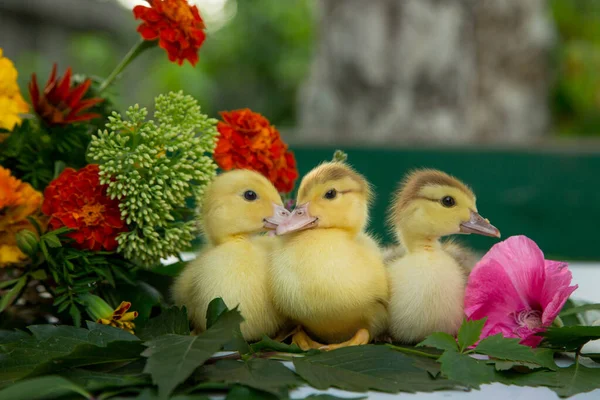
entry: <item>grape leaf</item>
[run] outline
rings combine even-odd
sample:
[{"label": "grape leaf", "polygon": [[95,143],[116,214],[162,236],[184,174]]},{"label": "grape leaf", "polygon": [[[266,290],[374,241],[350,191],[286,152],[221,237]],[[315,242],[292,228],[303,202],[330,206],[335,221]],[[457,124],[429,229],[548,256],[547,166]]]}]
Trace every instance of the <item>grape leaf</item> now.
[{"label": "grape leaf", "polygon": [[566,326],[564,327],[551,327],[538,335],[545,337],[544,343],[548,346],[566,351],[575,351],[586,343],[592,340],[600,339],[600,326]]},{"label": "grape leaf", "polygon": [[7,345],[16,342],[20,340],[29,338],[31,336],[30,335],[22,331],[18,330],[11,331],[7,330],[0,330],[0,346],[5,345]]},{"label": "grape leaf", "polygon": [[181,308],[174,306],[165,310],[158,316],[149,320],[137,327],[137,336],[143,341],[147,341],[166,334],[190,335],[189,323],[185,307]]},{"label": "grape leaf", "polygon": [[460,348],[460,352],[462,352],[466,349],[475,344],[479,339],[487,318],[484,318],[480,320],[465,320],[459,330],[458,335],[458,343]]},{"label": "grape leaf", "polygon": [[308,396],[303,399],[296,399],[299,400],[362,400],[368,398],[366,397],[339,397],[327,394],[313,394]]},{"label": "grape leaf", "polygon": [[533,350],[527,346],[519,344],[519,339],[513,338],[504,338],[501,333],[483,339],[477,346],[475,350],[477,353],[487,355],[494,358],[506,361],[518,361],[527,363],[554,370],[557,368],[553,358],[554,352],[548,349],[541,349]]},{"label": "grape leaf", "polygon": [[376,390],[393,393],[401,391],[410,392],[422,391],[427,392],[436,390],[453,388],[456,384],[445,379],[434,379],[425,371],[413,366],[413,359],[386,346],[370,345],[364,345],[339,349],[334,351],[298,358],[293,361],[297,373],[314,387],[321,390],[331,387],[337,387],[344,390],[363,392],[370,390]]},{"label": "grape leaf", "polygon": [[159,386],[159,399],[167,399],[169,395],[177,386],[188,378],[196,368],[200,366],[224,345],[233,339],[233,331],[243,320],[238,310],[233,310],[224,312],[217,322],[208,330],[197,336],[168,334],[155,338],[143,344],[148,347],[142,355],[148,358],[144,372],[150,374],[154,383]]},{"label": "grape leaf", "polygon": [[0,391],[0,399],[21,400],[31,400],[55,398],[72,393],[77,393],[88,399],[93,399],[93,396],[83,388],[66,379],[59,376],[52,375],[26,380],[12,385]]},{"label": "grape leaf", "polygon": [[559,386],[550,388],[554,391],[561,397],[569,397],[579,393],[585,393],[600,388],[600,368],[589,368],[577,363],[566,368],[559,368],[556,374],[556,378],[558,382]]},{"label": "grape leaf", "polygon": [[214,299],[209,303],[206,316],[206,327],[209,328],[216,322],[221,315],[228,310],[227,306],[224,302],[222,298],[219,297]]},{"label": "grape leaf", "polygon": [[458,345],[454,337],[446,333],[441,332],[437,332],[430,335],[424,340],[417,345],[417,347],[431,347],[436,348],[442,350],[454,350],[458,351]]},{"label": "grape leaf", "polygon": [[287,397],[288,388],[298,386],[304,383],[296,374],[286,367],[280,362],[266,359],[253,359],[246,362],[231,360],[222,360],[212,365],[202,367],[197,377],[202,381],[222,382],[230,384],[241,384],[259,390],[270,393],[279,397]]},{"label": "grape leaf", "polygon": [[87,390],[94,391],[112,388],[123,388],[129,386],[149,385],[151,382],[148,376],[144,374],[139,374],[133,375],[101,372],[83,369],[70,369],[60,374],[74,383],[86,388]]},{"label": "grape leaf", "polygon": [[479,388],[479,384],[489,383],[494,381],[494,367],[486,364],[486,362],[474,359],[468,355],[459,353],[457,351],[447,350],[438,360],[441,364],[441,370],[442,374],[451,380],[462,384],[468,387]]},{"label": "grape leaf", "polygon": [[268,350],[279,352],[294,353],[306,353],[295,344],[288,345],[282,342],[278,342],[272,339],[267,336],[263,336],[262,340],[249,346],[253,352],[258,352]]}]

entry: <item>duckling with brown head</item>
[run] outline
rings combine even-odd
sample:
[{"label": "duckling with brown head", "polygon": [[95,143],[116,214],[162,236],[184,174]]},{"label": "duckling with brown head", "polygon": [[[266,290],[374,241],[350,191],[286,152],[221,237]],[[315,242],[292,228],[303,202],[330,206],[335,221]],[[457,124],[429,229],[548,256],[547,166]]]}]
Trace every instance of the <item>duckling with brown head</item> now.
[{"label": "duckling with brown head", "polygon": [[294,336],[293,341],[303,348],[323,347],[328,350],[346,346],[365,344],[384,330],[387,324],[387,313],[385,307],[388,300],[388,289],[385,269],[378,245],[364,230],[368,220],[368,210],[372,197],[372,191],[366,179],[344,163],[330,162],[318,166],[304,177],[299,188],[296,208],[289,219],[279,224],[277,234],[282,235],[283,245],[274,252],[271,263],[270,284],[274,301],[278,310],[305,329]]},{"label": "duckling with brown head", "polygon": [[391,294],[389,307],[390,333],[393,339],[405,343],[414,343],[422,340],[431,333],[440,331],[456,335],[464,317],[463,301],[466,282],[465,267],[460,265],[460,259],[439,241],[441,237],[454,234],[478,234],[486,236],[500,237],[500,232],[477,212],[476,199],[471,189],[457,179],[437,170],[417,170],[407,176],[394,197],[389,216],[389,220],[404,250],[404,255],[392,261],[388,267]]}]

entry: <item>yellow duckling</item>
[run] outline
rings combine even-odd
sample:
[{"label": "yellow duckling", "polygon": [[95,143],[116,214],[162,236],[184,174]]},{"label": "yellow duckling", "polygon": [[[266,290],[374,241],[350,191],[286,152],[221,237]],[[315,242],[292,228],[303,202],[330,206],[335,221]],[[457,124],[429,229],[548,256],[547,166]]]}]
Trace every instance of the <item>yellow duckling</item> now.
[{"label": "yellow duckling", "polygon": [[368,209],[372,196],[371,188],[365,178],[343,163],[331,162],[320,165],[305,176],[299,188],[297,201],[299,205],[288,219],[277,226],[277,235],[284,235],[282,246],[273,252],[270,277],[270,285],[275,305],[284,315],[302,326],[313,338],[332,345],[325,346],[313,340],[302,329],[293,336],[293,342],[304,348],[323,348],[329,350],[345,346],[365,344],[387,328],[387,313],[388,289],[386,273],[379,247],[373,239],[363,231],[368,220]]},{"label": "yellow duckling", "polygon": [[403,256],[391,262],[388,268],[390,287],[389,317],[390,321],[389,333],[394,340],[405,343],[419,342],[431,333],[440,331],[456,335],[464,317],[463,301],[467,274],[458,257],[439,241],[442,236],[461,233],[500,237],[500,232],[477,213],[476,200],[472,191],[460,181],[440,171],[432,170],[419,170],[408,175],[394,198],[389,219],[405,251]]},{"label": "yellow duckling", "polygon": [[274,186],[263,176],[255,172],[247,170],[234,170],[220,175],[207,187],[201,209],[202,227],[208,243],[196,259],[189,263],[174,283],[173,296],[176,303],[187,307],[190,320],[197,331],[206,330],[206,312],[210,301],[217,297],[222,297],[225,303],[232,308],[239,305],[239,309],[245,320],[240,326],[244,339],[250,341],[259,340],[264,335],[273,336],[283,326],[284,320],[274,307],[268,292],[267,281],[269,254],[280,240],[280,238],[255,235],[265,229],[274,229],[281,218],[289,216],[289,212],[282,206],[282,200]]}]

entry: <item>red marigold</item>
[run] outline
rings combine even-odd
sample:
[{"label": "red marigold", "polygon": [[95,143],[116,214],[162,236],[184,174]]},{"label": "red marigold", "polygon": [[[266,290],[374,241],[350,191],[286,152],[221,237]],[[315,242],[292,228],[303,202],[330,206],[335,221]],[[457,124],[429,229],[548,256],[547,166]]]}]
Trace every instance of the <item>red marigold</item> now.
[{"label": "red marigold", "polygon": [[29,86],[29,90],[31,101],[36,113],[49,125],[64,125],[76,122],[80,122],[100,117],[100,115],[95,113],[81,113],[104,100],[101,98],[82,99],[91,85],[91,80],[87,79],[77,87],[71,88],[71,79],[72,71],[70,66],[62,78],[57,78],[57,65],[54,63],[51,75],[44,89],[41,93],[38,86],[36,74],[33,74]]},{"label": "red marigold", "polygon": [[170,61],[176,62],[181,66],[186,59],[194,66],[198,61],[198,51],[206,37],[204,30],[205,26],[196,6],[190,6],[186,0],[148,0],[150,7],[140,5],[133,8],[134,17],[143,21],[137,30],[144,40],[154,40],[159,39],[159,46],[166,50]]},{"label": "red marigold", "polygon": [[81,249],[114,251],[117,247],[116,236],[128,229],[121,217],[118,200],[110,200],[106,193],[107,185],[100,185],[99,178],[99,167],[95,164],[91,164],[77,171],[71,168],[66,168],[57,179],[51,182],[44,192],[44,202],[42,206],[42,212],[50,217],[49,226],[52,230],[65,226],[74,230],[67,235],[76,241],[76,247]]},{"label": "red marigold", "polygon": [[235,168],[255,170],[269,179],[280,192],[286,193],[291,191],[298,176],[295,157],[282,140],[279,131],[263,116],[248,109],[240,109],[221,113],[222,119],[217,126],[220,136],[214,154],[214,159],[222,170],[230,170]]}]

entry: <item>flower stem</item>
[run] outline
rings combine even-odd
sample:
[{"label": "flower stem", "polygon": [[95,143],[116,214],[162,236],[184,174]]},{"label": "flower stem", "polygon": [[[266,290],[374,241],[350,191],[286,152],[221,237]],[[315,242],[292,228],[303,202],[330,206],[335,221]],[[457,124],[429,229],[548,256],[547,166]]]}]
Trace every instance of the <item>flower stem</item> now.
[{"label": "flower stem", "polygon": [[438,359],[440,355],[437,355],[425,352],[420,351],[410,348],[402,347],[389,344],[387,344],[387,346],[395,350],[403,353],[416,355],[433,359]]},{"label": "flower stem", "polygon": [[99,88],[98,93],[102,93],[108,86],[110,86],[117,76],[140,54],[147,49],[156,46],[157,41],[148,41],[143,39],[133,46],[121,61],[106,79],[102,83]]}]

